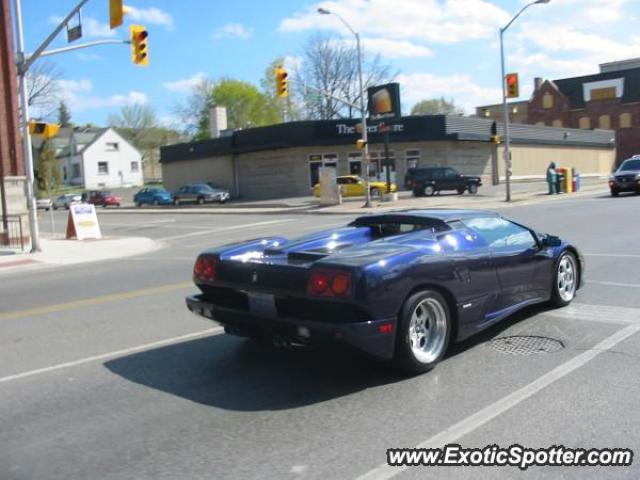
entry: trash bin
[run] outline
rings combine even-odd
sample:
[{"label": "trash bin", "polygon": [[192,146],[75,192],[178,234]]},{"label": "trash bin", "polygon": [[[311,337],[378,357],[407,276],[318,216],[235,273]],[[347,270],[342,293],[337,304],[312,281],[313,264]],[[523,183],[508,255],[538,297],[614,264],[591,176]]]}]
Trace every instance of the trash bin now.
[{"label": "trash bin", "polygon": [[557,177],[556,184],[556,193],[564,193],[564,189],[565,169],[562,167],[557,167],[556,170]]},{"label": "trash bin", "polygon": [[571,169],[573,170],[573,191],[577,193],[580,189],[581,183],[580,175],[575,169]]}]

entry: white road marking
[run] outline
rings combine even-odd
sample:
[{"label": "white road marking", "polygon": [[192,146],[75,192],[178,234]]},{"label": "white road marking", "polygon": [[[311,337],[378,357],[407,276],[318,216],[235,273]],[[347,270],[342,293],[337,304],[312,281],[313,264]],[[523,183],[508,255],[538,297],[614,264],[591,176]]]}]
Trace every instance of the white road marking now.
[{"label": "white road marking", "polygon": [[292,218],[288,218],[286,219],[274,220],[245,224],[234,225],[226,227],[220,227],[213,229],[204,230],[190,233],[159,238],[155,240],[169,242],[175,240],[180,240],[186,238],[223,232],[242,229],[251,229],[257,227],[292,222],[297,220]]},{"label": "white road marking", "polygon": [[193,333],[162,340],[115,351],[110,352],[63,363],[51,366],[2,377],[0,377],[0,384],[33,376],[89,363],[108,359],[120,356],[139,352],[153,348],[165,346],[210,335],[215,335],[224,331],[221,326],[212,328]]},{"label": "white road marking", "polygon": [[584,256],[589,257],[602,257],[623,258],[640,258],[640,254],[619,254],[599,253],[586,253],[588,254],[584,254]]},{"label": "white road marking", "polygon": [[[559,380],[590,361],[602,353],[610,349],[631,336],[640,331],[640,324],[625,327],[597,344],[590,349],[562,364],[530,383],[462,420],[416,446],[415,448],[440,448],[449,443],[453,443],[532,396],[541,390]],[[391,467],[385,463],[358,477],[357,480],[387,480],[410,468],[408,467]]]},{"label": "white road marking", "polygon": [[548,311],[543,314],[557,318],[563,318],[575,320],[579,320],[627,325],[632,324],[636,324],[640,325],[640,308],[634,308],[576,303],[574,302],[566,307]]},{"label": "white road marking", "polygon": [[599,281],[588,280],[586,284],[595,284],[609,286],[623,287],[632,288],[640,288],[640,284],[623,283],[619,282]]}]

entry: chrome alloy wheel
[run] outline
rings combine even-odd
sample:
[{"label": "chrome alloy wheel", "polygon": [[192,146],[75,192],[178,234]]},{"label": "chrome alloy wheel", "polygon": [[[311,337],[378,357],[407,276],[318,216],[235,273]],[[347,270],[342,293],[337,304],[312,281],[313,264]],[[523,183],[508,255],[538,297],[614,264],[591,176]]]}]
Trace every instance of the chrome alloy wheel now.
[{"label": "chrome alloy wheel", "polygon": [[565,254],[560,260],[557,271],[557,287],[560,298],[565,302],[569,302],[574,299],[577,283],[577,269],[573,255]]},{"label": "chrome alloy wheel", "polygon": [[441,356],[447,334],[447,321],[445,309],[441,303],[433,298],[427,298],[420,302],[415,308],[411,316],[409,328],[409,337],[411,349],[413,354],[418,361],[422,363],[432,363]]}]

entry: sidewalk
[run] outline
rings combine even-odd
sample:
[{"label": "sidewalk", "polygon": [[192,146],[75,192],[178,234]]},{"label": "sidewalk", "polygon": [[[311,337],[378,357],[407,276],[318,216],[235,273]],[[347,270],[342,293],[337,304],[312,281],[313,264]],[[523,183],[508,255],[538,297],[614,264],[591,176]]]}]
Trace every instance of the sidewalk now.
[{"label": "sidewalk", "polygon": [[149,252],[160,248],[160,244],[152,239],[140,237],[124,237],[120,238],[112,237],[99,240],[87,240],[83,241],[45,238],[41,238],[41,247],[42,251],[34,254],[0,249],[0,275],[11,272],[28,270],[40,268],[93,262],[131,256]]},{"label": "sidewalk", "polygon": [[[487,209],[517,205],[529,202],[551,201],[570,196],[573,198],[591,194],[600,191],[609,191],[605,178],[595,178],[584,178],[580,192],[550,196],[547,195],[547,184],[543,181],[521,181],[512,183],[512,201],[509,205],[504,201],[505,193],[505,184],[481,186],[477,195],[458,195],[454,192],[448,192],[430,197],[414,197],[410,191],[401,191],[397,202],[384,202],[373,198],[371,211],[385,211],[415,208],[476,208]],[[132,214],[291,214],[297,213],[320,214],[362,214],[363,197],[352,197],[343,199],[343,204],[329,207],[321,207],[316,197],[294,197],[272,200],[233,202],[225,205],[165,207],[151,207],[108,209],[99,209],[99,214],[113,214],[117,213]]]}]

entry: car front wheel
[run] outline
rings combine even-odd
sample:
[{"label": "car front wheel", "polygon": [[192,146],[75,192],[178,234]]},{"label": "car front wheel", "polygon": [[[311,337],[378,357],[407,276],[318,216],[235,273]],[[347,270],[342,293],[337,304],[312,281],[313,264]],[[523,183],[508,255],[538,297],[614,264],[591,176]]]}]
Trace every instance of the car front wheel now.
[{"label": "car front wheel", "polygon": [[619,191],[614,189],[611,189],[610,192],[611,192],[611,196],[613,197],[617,197],[619,195]]},{"label": "car front wheel", "polygon": [[203,197],[198,197],[197,200],[197,204],[201,205],[205,203],[205,201]]},{"label": "car front wheel", "polygon": [[435,189],[433,185],[427,185],[426,187],[425,185],[423,192],[425,196],[433,196],[435,192]]},{"label": "car front wheel", "polygon": [[470,194],[475,194],[478,192],[478,188],[477,184],[473,183],[475,184],[471,184],[468,186],[468,190]]},{"label": "car front wheel", "polygon": [[396,352],[394,360],[395,365],[405,371],[413,373],[423,373],[433,368],[444,357],[449,343],[451,332],[451,316],[448,304],[443,296],[436,291],[424,290],[414,294],[408,298],[404,305],[399,319],[396,343]]},{"label": "car front wheel", "polygon": [[579,279],[579,273],[576,258],[573,253],[566,251],[561,254],[556,265],[551,300],[552,305],[556,307],[563,307],[569,304],[574,299],[578,285]]},{"label": "car front wheel", "polygon": [[176,206],[178,206],[180,204],[180,200],[177,198],[176,197],[173,201],[173,205]]}]

